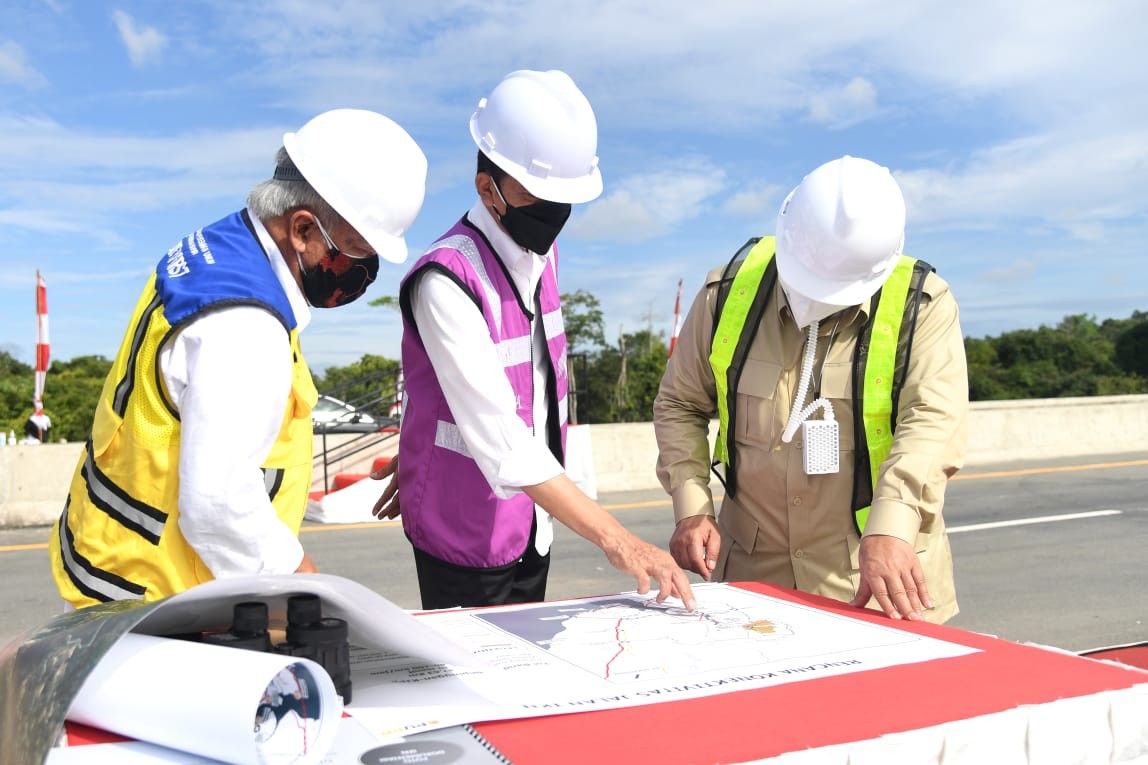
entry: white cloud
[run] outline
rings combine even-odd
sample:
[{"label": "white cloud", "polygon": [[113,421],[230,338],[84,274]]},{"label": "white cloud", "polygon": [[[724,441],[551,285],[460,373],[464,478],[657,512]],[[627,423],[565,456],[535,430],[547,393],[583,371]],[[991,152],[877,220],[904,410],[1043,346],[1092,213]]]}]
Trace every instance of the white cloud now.
[{"label": "white cloud", "polygon": [[1101,242],[1105,239],[1108,229],[1102,222],[1094,221],[1083,221],[1081,222],[1069,222],[1064,225],[1064,229],[1071,238],[1082,241]]},{"label": "white cloud", "polygon": [[63,170],[74,176],[76,170],[113,169],[122,178],[127,170],[152,169],[166,171],[184,171],[199,168],[227,168],[243,163],[250,165],[257,156],[269,167],[285,130],[297,127],[253,127],[216,131],[199,128],[185,132],[155,136],[73,129],[49,119],[0,116],[0,131],[6,138],[0,145],[0,170],[11,173],[16,167],[40,176]]},{"label": "white cloud", "polygon": [[824,90],[810,96],[808,117],[813,122],[840,129],[851,126],[872,116],[877,112],[877,90],[868,80],[861,77],[853,77],[848,83],[838,88]]},{"label": "white cloud", "polygon": [[1041,116],[1056,114],[1069,119],[1072,105],[1088,104],[1090,110],[1110,94],[1123,94],[1123,101],[1144,107],[1143,68],[1133,53],[1144,45],[1145,7],[1136,0],[1101,0],[1091,3],[1078,3],[1073,0],[1024,0],[1003,4],[992,2],[945,3],[939,1],[914,4],[914,13],[892,29],[880,52],[894,70],[916,74],[920,82],[946,85],[956,93],[1006,96],[1013,110],[1038,110]]},{"label": "white cloud", "polygon": [[996,227],[1010,221],[1037,221],[1048,228],[1094,239],[1100,223],[1130,218],[1143,219],[1148,206],[1148,187],[1142,182],[1148,170],[1148,131],[1138,126],[1118,127],[1103,135],[1073,131],[1029,136],[976,150],[966,159],[937,167],[895,172],[908,202],[910,224],[934,229]]},{"label": "white cloud", "polygon": [[[309,0],[207,0],[149,5],[149,27],[120,10],[115,17],[121,36],[83,33],[109,18],[107,5],[44,0],[12,6],[0,48],[0,243],[74,255],[74,238],[141,253],[243,193],[265,174],[281,135],[326,107],[354,105],[385,112],[407,127],[431,157],[430,194],[410,239],[413,250],[440,233],[470,203],[474,149],[464,126],[477,101],[510,69],[566,68],[587,94],[597,113],[607,195],[576,210],[565,237],[564,288],[583,286],[600,296],[609,314],[637,327],[652,295],[668,315],[678,277],[696,282],[750,235],[768,234],[782,195],[819,162],[847,153],[870,157],[892,167],[907,193],[912,251],[933,261],[969,299],[984,293],[1007,305],[1024,281],[1025,263],[1039,264],[1032,281],[1090,294],[1110,294],[1090,274],[1112,275],[1135,286],[1148,219],[1148,93],[1143,43],[1148,11],[1140,0],[967,0],[890,4],[882,0],[835,0],[801,5],[683,0],[585,0],[565,5],[539,0],[437,0],[433,3],[332,0],[320,10]],[[188,65],[161,69],[145,82],[122,77],[121,37],[136,66],[155,61],[177,42]],[[51,78],[50,100],[30,88],[47,80],[30,65],[25,50]],[[1062,246],[1055,264],[1034,253]],[[957,248],[966,231],[980,247]],[[1064,271],[1073,259],[1089,261],[1080,271]]]},{"label": "white cloud", "polygon": [[784,192],[781,186],[774,184],[756,183],[735,193],[724,202],[721,209],[726,214],[733,216],[772,222],[772,218],[776,215]]},{"label": "white cloud", "polygon": [[45,84],[47,79],[28,63],[24,50],[20,45],[12,41],[0,41],[0,81],[7,81],[28,88],[36,88]]},{"label": "white cloud", "polygon": [[146,25],[140,25],[127,13],[118,9],[113,12],[113,17],[123,43],[134,66],[139,67],[157,60],[168,42],[167,37],[155,27]]},{"label": "white cloud", "polygon": [[255,128],[215,132],[202,131],[157,137],[106,134],[70,130],[50,120],[0,118],[0,131],[6,138],[0,145],[0,173],[6,180],[0,187],[0,206],[6,225],[37,230],[71,230],[75,220],[100,229],[111,224],[99,220],[110,214],[149,210],[197,201],[231,197],[242,199],[252,184],[268,176],[284,130]]},{"label": "white cloud", "polygon": [[601,200],[593,203],[569,225],[569,232],[575,236],[586,239],[610,239],[628,242],[639,241],[669,232],[677,225],[696,216],[707,202],[724,188],[726,179],[723,170],[700,163],[678,163],[681,169],[634,175],[617,183],[614,190]]},{"label": "white cloud", "polygon": [[[566,68],[613,123],[654,130],[681,127],[726,132],[770,125],[795,114],[841,126],[865,117],[876,107],[875,94],[879,87],[885,109],[898,105],[924,110],[958,109],[974,99],[992,99],[1005,111],[1026,116],[1034,124],[1055,114],[1067,119],[1071,107],[1089,105],[1102,88],[1111,110],[1128,110],[1127,100],[1145,106],[1141,76],[1129,62],[1140,61],[1144,11],[1137,0],[1023,0],[1003,6],[993,0],[975,0],[956,4],[934,0],[892,6],[882,0],[843,0],[799,6],[770,3],[698,3],[694,0],[662,0],[654,10],[643,0],[580,3],[557,11],[552,3],[503,0],[389,4],[342,2],[321,15],[303,0],[265,0],[261,5],[217,3],[223,34],[240,36],[266,53],[259,75],[297,93],[300,80],[316,83],[315,93],[356,94],[374,85],[393,103],[465,103],[466,108],[507,71],[525,66]],[[761,41],[748,56],[743,40]]]},{"label": "white cloud", "polygon": [[[126,270],[91,272],[92,271],[74,272],[54,270],[45,278],[50,281],[49,290],[68,284],[117,283],[128,282],[134,285],[141,283],[152,272],[153,268],[139,268],[131,270]],[[24,266],[19,268],[12,267],[0,268],[0,286],[24,288],[29,283],[28,268]]]},{"label": "white cloud", "polygon": [[991,283],[1005,284],[1012,283],[1025,283],[1030,282],[1037,272],[1037,267],[1035,263],[1027,260],[1017,260],[1003,267],[992,269],[979,275],[978,280]]}]

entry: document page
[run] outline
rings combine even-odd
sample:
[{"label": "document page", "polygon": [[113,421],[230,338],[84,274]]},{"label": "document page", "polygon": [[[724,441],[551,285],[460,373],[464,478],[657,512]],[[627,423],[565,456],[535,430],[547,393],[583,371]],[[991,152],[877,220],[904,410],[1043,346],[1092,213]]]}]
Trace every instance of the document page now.
[{"label": "document page", "polygon": [[399,736],[453,724],[633,706],[756,688],[974,653],[974,649],[717,583],[693,585],[699,608],[688,613],[679,602],[656,603],[653,596],[634,593],[484,609],[428,612],[415,617],[494,668],[464,668],[415,660],[385,651],[354,650],[352,660],[358,690],[349,712],[377,736]]}]

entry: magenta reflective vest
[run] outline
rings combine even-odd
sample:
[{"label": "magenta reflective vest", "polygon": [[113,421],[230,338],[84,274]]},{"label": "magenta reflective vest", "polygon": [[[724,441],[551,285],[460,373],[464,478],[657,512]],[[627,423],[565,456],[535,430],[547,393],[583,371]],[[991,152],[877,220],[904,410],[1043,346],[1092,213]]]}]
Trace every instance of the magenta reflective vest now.
[{"label": "magenta reflective vest", "polygon": [[556,247],[545,267],[535,294],[525,303],[484,235],[464,217],[420,258],[404,278],[399,291],[403,317],[402,362],[406,392],[399,444],[399,481],[404,531],[416,548],[450,564],[473,568],[494,568],[512,563],[525,552],[533,520],[533,501],[523,492],[504,500],[495,495],[463,441],[414,323],[410,296],[413,277],[427,269],[436,269],[456,282],[479,308],[517,400],[516,413],[533,432],[534,390],[532,320],[540,312],[549,354],[546,399],[549,412],[546,441],[559,463],[564,464],[567,415],[566,343],[556,276]]}]

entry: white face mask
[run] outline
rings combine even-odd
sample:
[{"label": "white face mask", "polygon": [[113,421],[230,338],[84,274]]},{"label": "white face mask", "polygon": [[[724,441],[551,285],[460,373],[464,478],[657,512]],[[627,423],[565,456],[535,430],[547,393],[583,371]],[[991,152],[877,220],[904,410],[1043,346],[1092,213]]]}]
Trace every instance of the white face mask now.
[{"label": "white face mask", "polygon": [[783,282],[782,286],[791,311],[798,327],[804,329],[815,321],[819,321],[837,312],[849,307],[810,300],[796,292],[788,289]]}]

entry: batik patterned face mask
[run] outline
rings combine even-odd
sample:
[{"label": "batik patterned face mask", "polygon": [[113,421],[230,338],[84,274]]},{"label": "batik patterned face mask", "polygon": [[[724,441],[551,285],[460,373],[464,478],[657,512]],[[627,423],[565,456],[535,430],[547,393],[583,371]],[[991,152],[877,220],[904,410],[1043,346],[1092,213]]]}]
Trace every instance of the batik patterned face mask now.
[{"label": "batik patterned face mask", "polygon": [[349,304],[363,295],[368,287],[376,278],[379,267],[379,257],[375,255],[360,257],[339,250],[316,218],[316,224],[328,247],[328,253],[310,268],[304,268],[301,253],[297,253],[304,295],[311,307],[328,308]]}]

